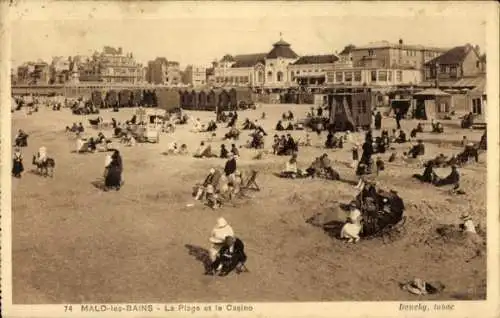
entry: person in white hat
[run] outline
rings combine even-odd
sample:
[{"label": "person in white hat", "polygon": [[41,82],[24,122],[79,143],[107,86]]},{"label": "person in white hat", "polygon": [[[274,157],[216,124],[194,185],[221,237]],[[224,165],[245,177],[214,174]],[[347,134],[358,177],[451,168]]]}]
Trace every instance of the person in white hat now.
[{"label": "person in white hat", "polygon": [[47,152],[47,151],[46,147],[42,147],[44,146],[40,147],[38,152],[37,155],[37,162],[40,164],[44,164],[48,157]]},{"label": "person in white hat", "polygon": [[212,263],[216,260],[218,252],[223,245],[227,236],[234,236],[234,232],[233,229],[223,217],[217,218],[217,223],[213,229],[209,240],[211,244],[211,247],[209,251],[209,256]]}]

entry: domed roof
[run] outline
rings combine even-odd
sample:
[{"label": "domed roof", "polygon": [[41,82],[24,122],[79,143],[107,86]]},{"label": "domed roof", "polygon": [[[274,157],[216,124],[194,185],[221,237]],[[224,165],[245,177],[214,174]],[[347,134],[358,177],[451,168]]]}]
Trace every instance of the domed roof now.
[{"label": "domed roof", "polygon": [[282,39],[279,40],[279,41],[273,44],[273,49],[267,54],[266,58],[271,59],[275,59],[279,57],[293,59],[297,58],[299,56],[290,48],[290,44],[286,42]]}]

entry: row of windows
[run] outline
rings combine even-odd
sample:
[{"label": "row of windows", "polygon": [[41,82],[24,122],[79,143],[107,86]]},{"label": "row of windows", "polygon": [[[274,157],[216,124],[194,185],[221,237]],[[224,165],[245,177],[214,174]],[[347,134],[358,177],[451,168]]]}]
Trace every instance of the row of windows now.
[{"label": "row of windows", "polygon": [[[293,77],[295,74],[298,75],[302,72],[299,70],[295,71],[292,71],[291,74]],[[314,69],[314,73],[315,72],[317,73],[321,71],[322,72],[326,72],[326,70],[324,69]],[[309,73],[313,72],[312,68],[307,70],[303,70],[303,73]]]},{"label": "row of windows", "polygon": [[[334,72],[334,81],[338,83],[343,82],[362,82],[362,76],[361,71],[356,71],[354,72]],[[392,81],[393,73],[392,71],[371,71],[370,76],[371,82],[383,82]],[[402,71],[396,71],[396,81],[401,83],[402,79]],[[330,77],[330,82],[332,79]]]},{"label": "row of windows", "polygon": [[231,82],[238,83],[248,83],[249,81],[249,77],[247,76],[233,76],[229,77],[216,77],[216,83],[233,83]]}]

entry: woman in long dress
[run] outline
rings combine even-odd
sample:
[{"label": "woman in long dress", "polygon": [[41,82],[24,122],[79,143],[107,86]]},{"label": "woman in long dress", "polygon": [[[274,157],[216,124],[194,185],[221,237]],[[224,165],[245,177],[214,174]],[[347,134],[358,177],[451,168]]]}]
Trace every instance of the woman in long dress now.
[{"label": "woman in long dress", "polygon": [[120,153],[116,149],[111,157],[111,161],[107,167],[107,172],[105,178],[105,191],[113,187],[117,192],[120,188],[122,183],[122,179],[121,177],[123,169],[122,159]]},{"label": "woman in long dress", "polygon": [[19,148],[15,148],[13,158],[13,160],[12,175],[17,178],[21,178],[21,175],[24,170],[23,161],[23,157],[21,153]]}]

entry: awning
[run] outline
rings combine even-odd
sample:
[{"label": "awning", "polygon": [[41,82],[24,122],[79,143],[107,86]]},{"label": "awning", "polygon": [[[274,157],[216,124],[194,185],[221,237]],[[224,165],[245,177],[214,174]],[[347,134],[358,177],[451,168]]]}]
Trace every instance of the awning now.
[{"label": "awning", "polygon": [[413,94],[416,96],[450,96],[450,94],[435,88],[430,88],[432,89],[427,89],[420,92]]},{"label": "awning", "polygon": [[296,75],[295,77],[300,79],[304,78],[304,79],[308,78],[315,79],[325,79],[326,75],[327,74],[317,75],[313,75],[305,74],[307,75],[298,74],[300,75]]}]

